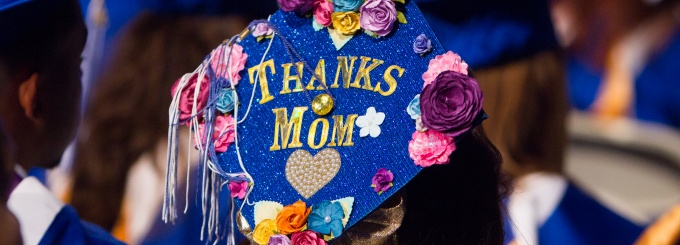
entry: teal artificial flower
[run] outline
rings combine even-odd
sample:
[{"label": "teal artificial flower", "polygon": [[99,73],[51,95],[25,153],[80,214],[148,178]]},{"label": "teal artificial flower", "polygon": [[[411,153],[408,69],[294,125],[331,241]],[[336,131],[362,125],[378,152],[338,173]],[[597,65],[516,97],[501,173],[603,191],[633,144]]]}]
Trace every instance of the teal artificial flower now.
[{"label": "teal artificial flower", "polygon": [[233,94],[231,89],[226,88],[221,91],[222,95],[220,96],[216,102],[216,105],[217,109],[223,113],[227,113],[233,111],[234,109],[234,103]]},{"label": "teal artificial flower", "polygon": [[336,12],[340,12],[357,11],[361,6],[364,2],[364,0],[335,0],[333,1],[334,5],[334,11]]},{"label": "teal artificial flower", "polygon": [[313,206],[310,214],[308,217],[308,229],[317,232],[321,234],[328,235],[332,234],[334,237],[338,237],[342,234],[343,226],[342,220],[345,216],[344,211],[340,203],[338,202],[331,203],[330,201],[325,201]]},{"label": "teal artificial flower", "polygon": [[415,120],[419,118],[421,116],[420,99],[420,94],[419,94],[414,97],[414,98],[409,104],[406,110],[410,117]]}]

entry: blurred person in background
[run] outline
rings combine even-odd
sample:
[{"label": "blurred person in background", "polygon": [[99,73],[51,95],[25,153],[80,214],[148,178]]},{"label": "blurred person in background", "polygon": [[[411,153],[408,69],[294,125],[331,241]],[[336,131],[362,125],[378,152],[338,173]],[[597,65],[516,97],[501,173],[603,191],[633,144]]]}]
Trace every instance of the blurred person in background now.
[{"label": "blurred person in background", "polygon": [[[14,143],[15,174],[16,182],[11,183],[7,206],[17,219],[20,225],[21,240],[26,244],[120,244],[101,228],[80,220],[73,208],[60,202],[37,178],[25,175],[26,170],[37,168],[51,168],[57,165],[65,148],[75,133],[78,124],[81,87],[80,70],[81,53],[85,44],[86,30],[78,3],[70,0],[51,1],[41,0],[12,0],[0,2],[0,70],[4,71],[0,83],[2,97],[0,97],[0,120],[6,128],[9,142]],[[7,159],[3,159],[3,171],[5,167]],[[10,225],[7,230],[10,232],[15,227]],[[9,157],[5,151],[2,158]]]},{"label": "blurred person in background", "polygon": [[[566,48],[568,56],[569,97],[574,108],[587,112],[603,123],[601,127],[606,128],[618,119],[626,118],[635,123],[633,128],[624,127],[616,132],[617,127],[610,128],[611,133],[622,135],[635,135],[627,131],[650,130],[663,126],[676,130],[680,129],[680,46],[680,0],[637,0],[633,1],[615,0],[596,1],[572,0],[550,0],[552,16],[561,45]],[[680,237],[680,203],[673,207],[645,232],[636,244],[678,244]],[[655,141],[661,139],[649,139]]]},{"label": "blurred person in background", "polygon": [[620,0],[591,1],[579,0],[551,0],[552,14],[560,42],[568,51],[569,96],[573,107],[578,109],[592,112],[601,118],[631,117],[637,119],[666,125],[680,129],[680,64],[676,61],[680,60],[680,0],[636,0],[632,1]]},{"label": "blurred person in background", "polygon": [[643,229],[602,205],[567,178],[564,173],[564,154],[568,139],[565,121],[568,109],[566,94],[564,56],[555,37],[547,0],[525,0],[509,2],[496,0],[472,1],[449,1],[423,0],[420,6],[439,39],[447,49],[460,50],[460,54],[472,69],[485,95],[485,110],[491,117],[484,122],[490,139],[500,150],[504,158],[503,171],[515,181],[515,188],[507,203],[509,218],[506,227],[506,242],[514,244],[631,244]]},{"label": "blurred person in background", "polygon": [[[13,180],[14,154],[13,144],[10,142],[4,127],[4,122],[0,119],[0,228],[0,235],[3,239],[0,240],[0,244],[15,245],[22,244],[22,242],[19,225],[18,221],[7,207],[6,203],[9,196],[11,181]],[[6,97],[7,90],[4,86],[5,75],[0,66],[0,97]]]},{"label": "blurred person in background", "polygon": [[[188,211],[172,224],[164,224],[160,217],[164,191],[167,142],[167,109],[172,101],[169,92],[174,81],[183,74],[192,71],[214,47],[245,28],[248,13],[235,13],[230,4],[221,5],[218,9],[210,8],[213,1],[201,1],[190,3],[180,1],[156,2],[156,9],[139,15],[124,28],[115,50],[109,52],[115,55],[93,88],[84,117],[82,132],[76,144],[76,154],[72,172],[73,183],[70,198],[71,203],[85,217],[113,232],[116,237],[131,244],[200,244],[216,240],[214,236],[208,239],[207,234],[202,235],[203,219],[200,203],[192,201],[186,204]],[[185,206],[184,200],[196,200],[199,185],[195,167],[180,166],[179,176],[186,176],[188,170],[192,176],[189,183],[180,183],[189,191],[178,198],[180,208]],[[229,193],[224,191],[222,210],[226,213]],[[197,151],[190,162],[196,163]],[[181,145],[182,150],[193,146]],[[94,166],[91,162],[100,163]],[[189,156],[179,156],[185,159]]]}]

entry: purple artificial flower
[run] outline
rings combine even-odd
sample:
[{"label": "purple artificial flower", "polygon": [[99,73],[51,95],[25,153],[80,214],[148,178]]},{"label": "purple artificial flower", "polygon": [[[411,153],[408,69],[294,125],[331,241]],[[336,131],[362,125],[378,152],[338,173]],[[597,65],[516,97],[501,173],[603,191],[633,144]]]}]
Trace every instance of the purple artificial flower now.
[{"label": "purple artificial flower", "polygon": [[376,173],[372,179],[372,183],[371,187],[373,187],[375,192],[378,192],[378,194],[381,194],[389,189],[393,186],[392,182],[394,179],[393,173],[390,171],[384,168],[380,168]]},{"label": "purple artificial flower", "polygon": [[268,245],[291,245],[292,243],[289,237],[288,236],[280,234],[275,234],[277,235],[273,235],[269,238]]},{"label": "purple artificial flower", "polygon": [[428,129],[438,131],[447,136],[456,137],[469,130],[474,120],[482,109],[483,99],[483,94],[477,82],[474,78],[468,76],[454,71],[444,71],[438,75],[432,83],[424,87],[421,93],[420,101],[421,109],[421,118],[423,123]]},{"label": "purple artificial flower", "polygon": [[430,51],[431,51],[432,47],[430,39],[427,38],[425,34],[420,34],[415,40],[413,44],[413,49],[416,54],[422,55]]},{"label": "purple artificial flower", "polygon": [[295,12],[299,14],[305,14],[312,10],[315,0],[276,0],[279,4],[281,9],[285,12]]},{"label": "purple artificial flower", "polygon": [[362,28],[372,32],[380,36],[386,36],[391,32],[397,19],[397,13],[394,2],[391,0],[366,0],[360,9],[360,23]]}]

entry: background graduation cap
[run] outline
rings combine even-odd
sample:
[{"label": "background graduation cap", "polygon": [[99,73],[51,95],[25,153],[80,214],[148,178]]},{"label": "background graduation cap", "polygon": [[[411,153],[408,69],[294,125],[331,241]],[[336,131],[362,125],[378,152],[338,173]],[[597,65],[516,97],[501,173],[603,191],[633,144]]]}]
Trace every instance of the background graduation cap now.
[{"label": "background graduation cap", "polygon": [[457,55],[444,49],[413,2],[382,0],[354,1],[280,1],[281,9],[266,20],[254,21],[243,33],[230,39],[215,49],[193,73],[188,73],[176,82],[172,92],[174,97],[170,112],[168,183],[163,217],[167,221],[174,219],[174,194],[177,158],[177,128],[184,123],[191,127],[196,145],[201,153],[203,204],[208,215],[208,229],[215,230],[215,196],[225,184],[237,202],[239,228],[257,243],[266,243],[272,234],[299,236],[321,236],[328,241],[358,222],[412,179],[422,168],[435,164],[447,164],[456,142],[485,117],[481,109],[483,97],[475,80],[467,75],[467,64]]}]

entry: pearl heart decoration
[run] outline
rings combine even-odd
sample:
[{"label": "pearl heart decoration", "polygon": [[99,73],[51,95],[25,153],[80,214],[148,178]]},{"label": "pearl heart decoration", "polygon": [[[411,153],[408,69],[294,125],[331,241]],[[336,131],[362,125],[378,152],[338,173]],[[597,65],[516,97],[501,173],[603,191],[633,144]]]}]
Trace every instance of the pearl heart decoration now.
[{"label": "pearl heart decoration", "polygon": [[299,149],[293,152],[289,157],[287,161],[285,173],[286,178],[293,188],[304,198],[308,199],[330,182],[340,170],[341,164],[340,154],[335,149],[327,148],[318,152],[316,156],[312,156],[308,151]]}]

